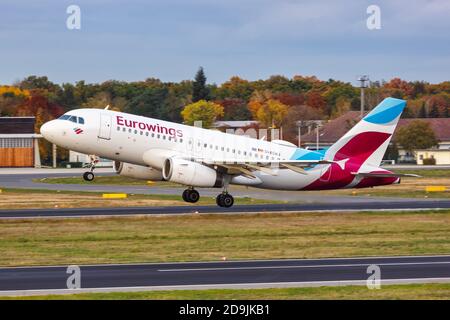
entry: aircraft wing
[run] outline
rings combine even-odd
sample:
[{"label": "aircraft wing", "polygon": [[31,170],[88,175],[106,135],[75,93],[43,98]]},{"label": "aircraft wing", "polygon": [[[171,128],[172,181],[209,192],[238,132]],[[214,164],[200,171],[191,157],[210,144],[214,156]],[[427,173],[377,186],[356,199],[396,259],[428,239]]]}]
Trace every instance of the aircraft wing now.
[{"label": "aircraft wing", "polygon": [[310,167],[319,164],[329,164],[334,163],[334,161],[326,160],[260,160],[250,161],[247,159],[203,159],[197,158],[193,160],[196,161],[201,162],[206,165],[223,168],[230,174],[242,175],[253,178],[255,177],[253,173],[255,171],[260,171],[272,175],[277,175],[276,169],[281,168],[285,168],[298,173],[307,175],[307,172],[304,168]]},{"label": "aircraft wing", "polygon": [[390,173],[386,173],[382,172],[378,173],[374,172],[375,173],[358,173],[354,172],[351,174],[353,174],[360,177],[367,178],[373,177],[377,178],[381,178],[400,177],[421,177],[420,175],[412,174],[408,174]]}]

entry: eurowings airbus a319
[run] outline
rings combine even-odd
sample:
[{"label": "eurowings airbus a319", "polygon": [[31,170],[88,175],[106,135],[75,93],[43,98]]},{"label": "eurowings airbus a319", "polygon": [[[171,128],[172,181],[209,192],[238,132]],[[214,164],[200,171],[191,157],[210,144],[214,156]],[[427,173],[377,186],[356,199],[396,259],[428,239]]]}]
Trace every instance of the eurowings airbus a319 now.
[{"label": "eurowings airbus a319", "polygon": [[[156,181],[165,180],[188,186],[181,196],[187,202],[195,203],[201,198],[195,187],[214,187],[222,189],[215,200],[220,207],[231,207],[234,202],[232,195],[228,193],[228,186],[232,184],[279,190],[323,190],[347,188],[361,188],[400,183],[401,174],[396,174],[379,167],[402,112],[406,105],[406,101],[392,98],[386,98],[340,139],[323,153],[297,147],[289,142],[280,140],[266,141],[243,136],[205,129],[114,111],[99,109],[79,109],[70,111],[59,118],[45,123],[41,128],[41,134],[49,141],[61,147],[79,152],[113,160],[116,172],[121,175],[136,178]],[[90,181],[94,179],[94,163],[89,171],[83,174],[84,179]]]}]

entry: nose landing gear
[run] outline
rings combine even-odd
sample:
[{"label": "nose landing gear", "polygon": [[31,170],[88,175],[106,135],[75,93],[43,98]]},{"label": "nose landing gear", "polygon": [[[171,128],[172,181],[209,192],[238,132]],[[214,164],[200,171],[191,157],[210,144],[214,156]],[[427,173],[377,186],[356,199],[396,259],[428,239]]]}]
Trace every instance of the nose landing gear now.
[{"label": "nose landing gear", "polygon": [[90,163],[85,166],[90,170],[86,172],[83,175],[83,179],[86,181],[93,181],[95,177],[95,176],[93,172],[95,168],[95,165],[99,162],[98,158],[94,155],[89,155]]}]

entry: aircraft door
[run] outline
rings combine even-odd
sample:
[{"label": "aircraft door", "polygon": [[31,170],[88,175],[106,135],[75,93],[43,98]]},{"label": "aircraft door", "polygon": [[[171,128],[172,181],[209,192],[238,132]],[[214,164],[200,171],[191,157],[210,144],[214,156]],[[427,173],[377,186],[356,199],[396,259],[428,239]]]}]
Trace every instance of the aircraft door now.
[{"label": "aircraft door", "polygon": [[111,127],[112,125],[111,116],[107,114],[101,114],[100,117],[100,126],[99,133],[98,137],[102,139],[109,140],[110,140],[111,136]]}]

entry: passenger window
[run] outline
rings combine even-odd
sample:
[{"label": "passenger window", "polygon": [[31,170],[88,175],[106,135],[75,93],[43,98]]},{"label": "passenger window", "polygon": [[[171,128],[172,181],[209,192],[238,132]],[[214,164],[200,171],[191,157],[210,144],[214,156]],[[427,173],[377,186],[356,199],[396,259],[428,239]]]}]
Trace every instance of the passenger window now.
[{"label": "passenger window", "polygon": [[140,135],[143,135],[143,131],[140,131]]},{"label": "passenger window", "polygon": [[122,131],[125,132],[126,130],[125,126],[124,128],[123,126]]},{"label": "passenger window", "polygon": [[134,134],[137,134],[137,130],[134,130]]},{"label": "passenger window", "polygon": [[182,137],[181,139],[180,137],[180,143],[184,142],[183,141]]}]

